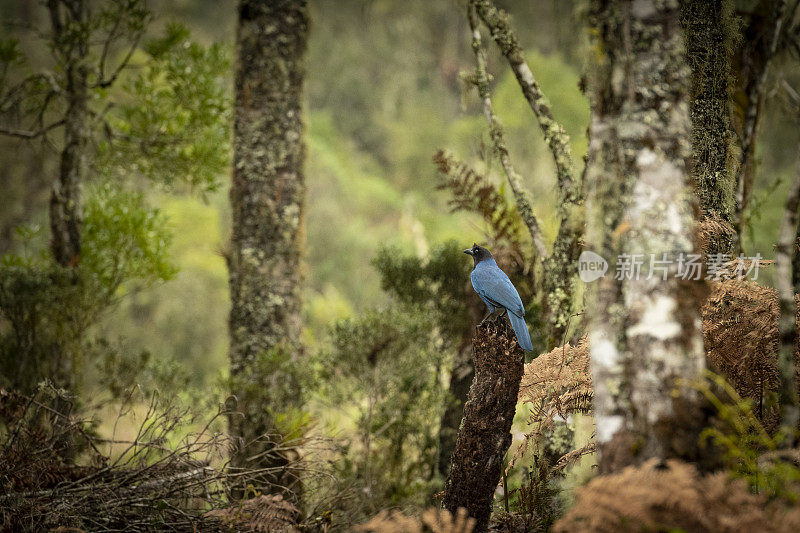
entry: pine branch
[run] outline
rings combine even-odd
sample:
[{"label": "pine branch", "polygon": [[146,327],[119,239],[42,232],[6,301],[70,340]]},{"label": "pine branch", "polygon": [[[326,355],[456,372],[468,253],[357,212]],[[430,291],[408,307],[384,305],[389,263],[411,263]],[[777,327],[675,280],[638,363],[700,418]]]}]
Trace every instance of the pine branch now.
[{"label": "pine branch", "polygon": [[486,58],[477,21],[474,5],[470,3],[468,7],[468,17],[472,35],[472,46],[476,59],[476,73],[468,80],[476,86],[483,104],[483,111],[489,126],[491,138],[515,198],[518,210],[530,234],[540,258],[545,258],[548,254],[538,221],[533,211],[527,192],[522,185],[520,179],[513,166],[505,142],[502,128],[493,112],[489,86],[490,79],[486,69]]}]

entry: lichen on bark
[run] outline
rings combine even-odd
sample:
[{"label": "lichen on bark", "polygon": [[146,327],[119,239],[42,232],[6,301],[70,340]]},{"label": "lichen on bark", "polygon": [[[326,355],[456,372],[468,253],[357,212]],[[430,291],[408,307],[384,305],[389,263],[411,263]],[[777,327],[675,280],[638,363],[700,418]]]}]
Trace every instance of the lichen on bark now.
[{"label": "lichen on bark", "polygon": [[[734,167],[736,162],[731,123],[730,87],[731,79],[729,67],[734,38],[733,6],[729,0],[683,0],[681,4],[681,23],[686,37],[686,59],[692,70],[690,88],[690,102],[692,158],[691,173],[704,215],[731,224],[735,222],[735,174]],[[732,232],[713,236],[706,252],[712,254],[733,254],[736,243]]]},{"label": "lichen on bark", "polygon": [[230,417],[230,432],[243,446],[232,458],[233,466],[244,466],[248,458],[262,454],[258,461],[264,466],[285,465],[285,458],[268,453],[270,444],[262,435],[275,433],[273,413],[283,408],[273,396],[270,384],[282,376],[264,375],[263,359],[276,351],[288,351],[293,359],[300,353],[301,261],[305,185],[303,176],[304,146],[301,102],[308,34],[308,7],[304,0],[275,3],[262,0],[242,0],[239,5],[235,88],[234,163],[231,197],[233,225],[229,263],[231,297],[230,330],[231,340],[230,357],[231,391],[238,399],[237,410],[243,414]]},{"label": "lichen on bark", "polygon": [[85,30],[88,24],[88,8],[83,0],[73,2],[68,9],[56,0],[48,0],[47,4],[52,26],[52,47],[61,54],[64,71],[66,109],[64,115],[64,137],[60,157],[58,178],[53,182],[50,201],[51,249],[55,260],[62,266],[76,266],[80,255],[80,238],[82,222],[82,187],[87,171],[88,125],[89,116],[88,103],[88,42],[82,38],[75,39],[70,33]]},{"label": "lichen on bark", "polygon": [[[525,59],[522,48],[510,24],[508,14],[496,7],[491,0],[470,0],[468,10],[473,36],[473,45],[478,61],[476,81],[490,126],[493,141],[499,153],[520,212],[532,235],[544,271],[543,296],[542,300],[549,327],[547,338],[548,349],[562,342],[572,310],[578,256],[580,252],[580,241],[584,231],[585,216],[583,200],[582,181],[575,172],[570,145],[570,139],[563,126],[555,119],[548,102]],[[512,168],[509,173],[508,155],[502,136],[502,130],[492,116],[481,41],[476,18],[480,18],[489,30],[492,38],[506,59],[537,121],[554,160],[559,198],[557,208],[559,227],[551,252],[547,252],[542,242],[538,225],[525,191]]]},{"label": "lichen on bark", "polygon": [[621,254],[667,255],[673,258],[693,252],[691,235],[694,222],[688,186],[689,133],[690,129],[688,93],[690,71],[685,63],[682,38],[679,30],[677,1],[634,0],[593,0],[590,13],[595,39],[595,61],[591,75],[592,114],[587,179],[588,216],[587,245],[610,262],[610,272],[590,292],[590,338],[600,470],[609,470],[655,457],[679,456],[690,459],[696,455],[699,411],[691,407],[698,396],[685,384],[701,376],[704,366],[698,301],[677,277],[674,262],[666,280],[652,276],[615,276],[614,265]]}]

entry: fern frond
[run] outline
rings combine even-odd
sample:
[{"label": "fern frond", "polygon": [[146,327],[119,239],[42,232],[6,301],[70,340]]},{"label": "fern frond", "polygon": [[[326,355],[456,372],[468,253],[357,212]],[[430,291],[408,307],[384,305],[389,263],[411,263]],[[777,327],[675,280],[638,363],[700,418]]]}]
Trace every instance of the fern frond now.
[{"label": "fern frond", "polygon": [[231,526],[232,530],[263,532],[288,532],[297,530],[295,526],[300,514],[297,508],[291,503],[283,499],[282,495],[262,495],[245,501],[231,507],[213,510],[205,513],[205,517],[219,519],[223,524]]},{"label": "fern frond", "polygon": [[589,362],[589,348],[587,339],[583,338],[574,346],[567,344],[537,357],[526,365],[519,392],[519,401],[532,404],[534,409],[543,413],[551,412],[559,414],[564,419],[572,413],[588,413],[592,408],[593,392]]},{"label": "fern frond", "polygon": [[709,364],[732,384],[738,395],[753,400],[755,414],[768,429],[773,430],[779,415],[775,406],[765,406],[764,398],[778,390],[780,383],[777,365],[777,354],[779,342],[778,320],[779,310],[776,290],[750,281],[729,279],[711,283],[712,293],[702,308],[704,340]]},{"label": "fern frond", "polygon": [[553,531],[575,533],[588,532],[657,531],[708,531],[728,533],[748,531],[790,532],[800,524],[800,511],[769,504],[763,495],[752,494],[743,480],[731,480],[725,472],[702,477],[694,466],[671,459],[664,465],[653,459],[638,467],[629,467],[615,474],[597,477],[584,487],[578,489],[576,503],[562,520],[555,524]]},{"label": "fern frond", "polygon": [[471,533],[474,528],[475,520],[468,517],[467,513],[463,508],[459,509],[455,516],[443,509],[431,508],[423,512],[421,520],[407,516],[398,510],[383,510],[367,522],[354,527],[354,531],[368,533],[421,533],[425,532],[440,533]]},{"label": "fern frond", "polygon": [[449,203],[452,211],[465,211],[475,213],[483,218],[489,229],[489,237],[495,242],[505,242],[514,250],[518,252],[522,251],[523,233],[522,219],[515,205],[508,200],[503,192],[485,176],[459,161],[451,154],[441,150],[434,155],[434,162],[440,173],[440,181],[436,189],[449,191],[452,197]]}]

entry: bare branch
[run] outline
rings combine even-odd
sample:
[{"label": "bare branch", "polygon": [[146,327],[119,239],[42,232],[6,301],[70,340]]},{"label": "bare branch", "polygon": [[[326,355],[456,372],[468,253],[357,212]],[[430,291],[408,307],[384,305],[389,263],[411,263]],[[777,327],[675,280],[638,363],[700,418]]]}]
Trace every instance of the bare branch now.
[{"label": "bare branch", "polygon": [[492,37],[509,64],[515,75],[525,97],[538,121],[546,142],[553,156],[556,167],[561,200],[559,208],[565,209],[567,203],[578,203],[582,197],[581,186],[574,174],[574,167],[572,159],[569,136],[561,124],[555,120],[549,106],[549,102],[542,92],[525,60],[523,52],[508,22],[506,13],[496,8],[490,0],[470,0],[470,5],[490,31]]},{"label": "bare branch", "polygon": [[105,68],[108,54],[122,20],[123,20],[123,16],[124,4],[120,4],[120,11],[115,18],[115,21],[104,42],[99,62],[99,66],[98,68],[99,74],[98,78],[102,80],[105,78]]},{"label": "bare branch", "polygon": [[101,77],[95,84],[90,87],[95,88],[107,88],[115,82],[120,74],[128,65],[133,54],[134,53],[143,34],[143,30],[136,34],[124,58],[116,68],[109,78],[104,78],[102,75],[102,69],[105,67],[101,67]]},{"label": "bare branch", "polygon": [[522,185],[519,176],[513,167],[504,139],[502,127],[498,122],[492,108],[489,85],[489,77],[486,70],[486,62],[485,51],[482,44],[480,32],[477,26],[477,18],[474,3],[470,2],[468,9],[469,22],[472,33],[472,47],[475,54],[477,66],[475,76],[470,80],[477,88],[483,103],[483,111],[489,126],[491,138],[515,198],[518,210],[527,227],[537,251],[538,256],[543,259],[549,255],[542,236],[540,226],[532,208],[527,192]]},{"label": "bare branch", "polygon": [[63,125],[65,121],[63,119],[52,123],[38,130],[33,131],[27,130],[22,130],[0,127],[0,135],[4,135],[12,137],[27,139],[31,139],[39,137],[45,134],[51,130]]},{"label": "bare branch", "polygon": [[[737,227],[740,234],[745,206],[746,171],[754,148],[759,111],[761,107],[769,69],[769,64],[775,55],[784,27],[784,17],[787,7],[787,0],[778,0],[775,7],[773,31],[771,35],[764,59],[764,65],[755,82],[750,88],[747,95],[747,106],[745,112],[738,169],[736,175],[736,201],[735,208]],[[792,12],[797,7],[793,6]]]}]

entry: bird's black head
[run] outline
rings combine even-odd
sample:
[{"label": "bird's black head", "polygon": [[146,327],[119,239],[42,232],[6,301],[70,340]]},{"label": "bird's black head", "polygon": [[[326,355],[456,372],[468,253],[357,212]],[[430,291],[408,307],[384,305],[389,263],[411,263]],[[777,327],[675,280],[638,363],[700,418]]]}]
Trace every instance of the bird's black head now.
[{"label": "bird's black head", "polygon": [[483,260],[492,258],[492,256],[488,249],[482,247],[474,243],[472,247],[462,251],[465,253],[472,256],[474,260],[474,264],[476,265]]}]

